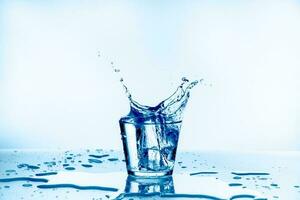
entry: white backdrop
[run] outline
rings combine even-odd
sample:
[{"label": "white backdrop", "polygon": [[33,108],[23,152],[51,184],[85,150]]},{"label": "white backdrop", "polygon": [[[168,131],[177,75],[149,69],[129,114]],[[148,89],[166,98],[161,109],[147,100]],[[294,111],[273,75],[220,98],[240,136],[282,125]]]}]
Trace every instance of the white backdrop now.
[{"label": "white backdrop", "polygon": [[[277,150],[300,150],[300,14],[300,1],[123,1],[27,1],[0,1],[0,148],[98,148],[121,149],[121,143],[118,124],[118,119],[129,111],[129,105],[117,78],[110,68],[110,61],[115,62],[120,69],[134,97],[143,104],[154,105],[172,93],[180,81],[180,77],[186,76],[192,79],[203,78],[209,86],[198,86],[193,91],[185,113],[184,122],[180,138],[180,149],[202,149]],[[101,57],[97,56],[99,50]]]}]

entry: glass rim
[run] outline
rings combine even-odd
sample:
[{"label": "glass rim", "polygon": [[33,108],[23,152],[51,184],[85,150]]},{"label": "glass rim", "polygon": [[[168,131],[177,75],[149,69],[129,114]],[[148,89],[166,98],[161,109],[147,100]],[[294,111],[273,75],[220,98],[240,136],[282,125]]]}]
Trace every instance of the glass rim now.
[{"label": "glass rim", "polygon": [[128,121],[131,119],[135,119],[133,118],[129,118],[123,117],[125,118],[122,118],[118,121],[121,123],[131,124],[136,125],[152,125],[167,124],[177,124],[182,123],[182,120],[176,121],[169,121],[161,123],[157,122],[140,122],[140,123],[133,121]]}]

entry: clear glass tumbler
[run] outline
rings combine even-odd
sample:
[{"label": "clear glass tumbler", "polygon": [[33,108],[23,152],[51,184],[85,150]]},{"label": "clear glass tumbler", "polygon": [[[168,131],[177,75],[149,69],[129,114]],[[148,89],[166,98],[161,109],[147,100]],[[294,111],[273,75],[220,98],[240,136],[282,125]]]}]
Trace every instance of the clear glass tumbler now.
[{"label": "clear glass tumbler", "polygon": [[156,177],[163,176],[172,175],[174,166],[178,141],[181,125],[182,121],[167,123],[138,123],[129,121],[128,118],[121,118],[119,122],[120,126],[124,152],[125,156],[128,174],[131,175],[143,177]]}]

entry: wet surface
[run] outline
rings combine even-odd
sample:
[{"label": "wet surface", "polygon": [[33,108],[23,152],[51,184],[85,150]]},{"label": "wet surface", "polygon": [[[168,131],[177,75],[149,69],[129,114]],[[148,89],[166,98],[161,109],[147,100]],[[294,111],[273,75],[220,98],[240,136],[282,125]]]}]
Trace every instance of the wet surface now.
[{"label": "wet surface", "polygon": [[257,200],[272,199],[300,199],[300,152],[276,152],[254,153],[212,152],[178,152],[173,176],[159,179],[137,179],[127,175],[123,153],[119,151],[97,149],[93,150],[55,151],[7,150],[0,151],[0,199],[80,199],[190,199],[253,199]]}]

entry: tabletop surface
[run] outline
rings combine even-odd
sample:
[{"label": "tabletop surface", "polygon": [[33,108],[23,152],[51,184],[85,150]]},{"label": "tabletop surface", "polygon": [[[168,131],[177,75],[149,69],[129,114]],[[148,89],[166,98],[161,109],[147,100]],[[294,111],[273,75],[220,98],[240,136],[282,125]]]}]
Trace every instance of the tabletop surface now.
[{"label": "tabletop surface", "polygon": [[222,199],[274,199],[295,200],[300,199],[300,152],[215,152],[211,151],[195,152],[178,152],[176,159],[173,176],[159,179],[137,179],[127,175],[123,153],[119,151],[98,149],[88,150],[70,150],[66,151],[58,150],[53,151],[47,150],[0,150],[0,200],[21,199],[135,199],[211,199],[215,200]]}]

